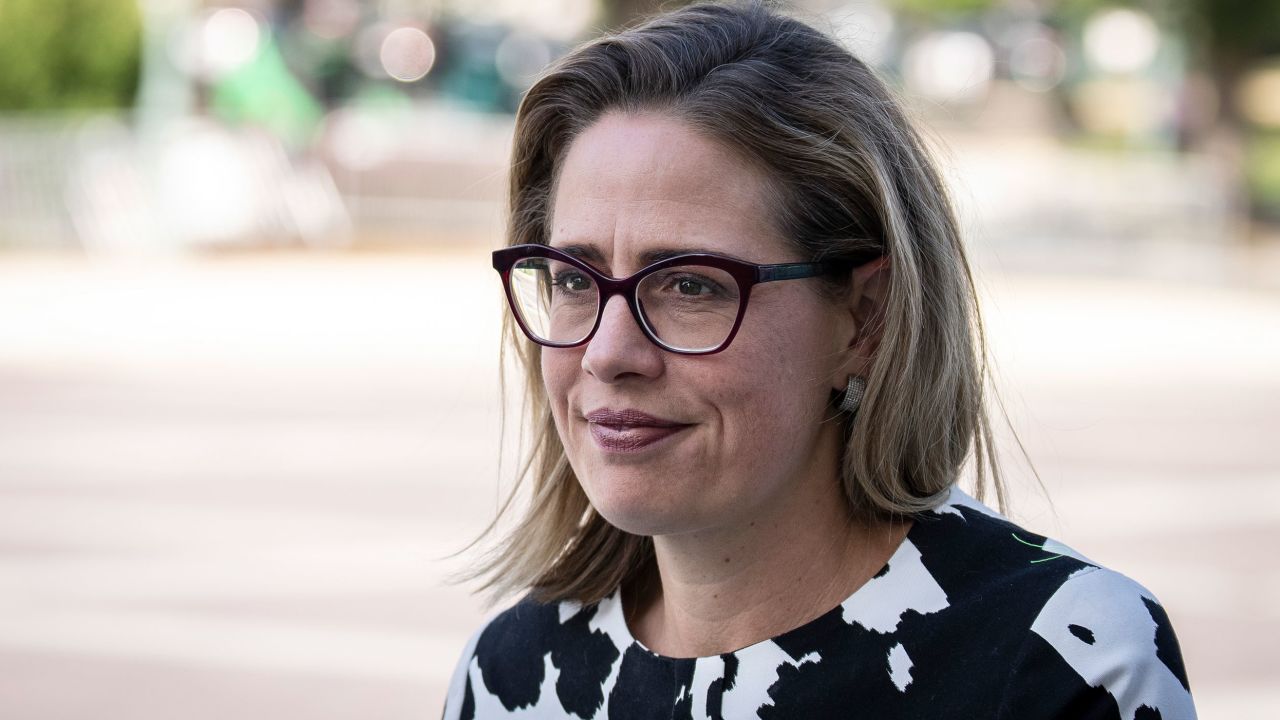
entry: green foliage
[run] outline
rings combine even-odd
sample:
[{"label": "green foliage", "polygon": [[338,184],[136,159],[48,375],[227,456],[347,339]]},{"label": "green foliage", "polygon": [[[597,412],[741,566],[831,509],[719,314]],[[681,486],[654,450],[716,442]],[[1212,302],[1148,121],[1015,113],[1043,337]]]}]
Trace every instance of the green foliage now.
[{"label": "green foliage", "polygon": [[131,105],[137,88],[141,53],[141,20],[137,0],[0,0],[0,110],[51,110],[117,108]]},{"label": "green foliage", "polygon": [[1280,218],[1280,130],[1267,133],[1259,133],[1250,140],[1247,146],[1246,165],[1246,175],[1253,202]]},{"label": "green foliage", "polygon": [[1190,6],[1190,18],[1193,22],[1202,24],[1211,36],[1207,39],[1216,47],[1219,54],[1241,57],[1246,57],[1280,52],[1280,3],[1273,0],[1186,0]]}]

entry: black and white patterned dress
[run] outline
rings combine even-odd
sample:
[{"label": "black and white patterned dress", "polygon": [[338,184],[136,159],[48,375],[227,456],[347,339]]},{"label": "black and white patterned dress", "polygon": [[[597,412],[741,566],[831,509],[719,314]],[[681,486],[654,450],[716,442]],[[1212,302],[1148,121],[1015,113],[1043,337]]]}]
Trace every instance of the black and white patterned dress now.
[{"label": "black and white patterned dress", "polygon": [[1165,611],[1148,591],[1125,576],[1092,563],[1065,546],[1021,529],[956,488],[946,504],[918,518],[884,569],[838,606],[799,628],[736,651],[710,657],[672,658],[652,653],[630,635],[617,593],[594,605],[539,604],[527,599],[493,618],[474,635],[460,659],[445,705],[444,720],[508,718],[766,718],[816,720],[831,718],[939,718],[1183,720],[1196,717],[1179,648]]}]

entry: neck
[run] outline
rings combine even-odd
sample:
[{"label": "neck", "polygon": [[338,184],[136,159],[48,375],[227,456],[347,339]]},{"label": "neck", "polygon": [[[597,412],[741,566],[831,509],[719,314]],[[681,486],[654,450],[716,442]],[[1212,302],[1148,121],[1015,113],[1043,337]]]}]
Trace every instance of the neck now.
[{"label": "neck", "polygon": [[690,533],[654,537],[655,565],[623,594],[632,635],[654,652],[675,657],[707,656],[739,649],[803,625],[835,607],[879,571],[907,534],[908,522],[861,522],[852,517],[834,472],[824,478],[789,486],[797,490],[749,517],[728,525]]}]

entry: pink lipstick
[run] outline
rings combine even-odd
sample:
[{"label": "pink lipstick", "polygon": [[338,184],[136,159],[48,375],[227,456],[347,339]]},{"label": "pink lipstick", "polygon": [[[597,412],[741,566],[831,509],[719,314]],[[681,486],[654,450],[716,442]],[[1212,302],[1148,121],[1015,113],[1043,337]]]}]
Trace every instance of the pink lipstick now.
[{"label": "pink lipstick", "polygon": [[691,425],[656,417],[634,409],[613,410],[605,408],[585,414],[593,438],[601,449],[612,452],[623,453],[638,452],[678,433]]}]

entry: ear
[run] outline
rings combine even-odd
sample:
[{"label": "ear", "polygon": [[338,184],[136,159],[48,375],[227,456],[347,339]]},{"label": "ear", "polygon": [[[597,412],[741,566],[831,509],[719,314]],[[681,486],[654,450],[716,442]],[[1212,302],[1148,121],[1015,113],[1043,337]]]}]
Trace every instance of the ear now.
[{"label": "ear", "polygon": [[888,254],[852,269],[849,292],[839,305],[840,319],[840,330],[837,336],[841,361],[832,379],[832,387],[837,391],[843,391],[846,387],[850,376],[867,377],[881,338],[883,311],[888,292],[891,269],[890,259]]}]

